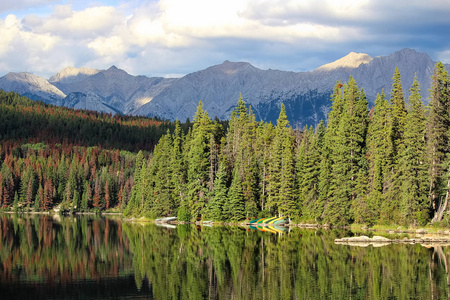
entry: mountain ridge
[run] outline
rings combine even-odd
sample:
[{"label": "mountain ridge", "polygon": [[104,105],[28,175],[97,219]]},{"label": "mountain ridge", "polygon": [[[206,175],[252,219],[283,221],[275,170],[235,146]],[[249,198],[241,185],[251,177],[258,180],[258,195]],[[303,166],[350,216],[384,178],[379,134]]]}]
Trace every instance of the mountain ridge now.
[{"label": "mountain ridge", "polygon": [[427,102],[428,91],[435,62],[425,53],[420,53],[412,49],[403,49],[386,56],[371,57],[367,54],[351,52],[347,55],[335,61],[308,72],[298,72],[260,69],[247,62],[231,62],[227,60],[222,63],[186,75],[180,78],[149,77],[141,75],[133,76],[115,66],[102,70],[69,67],[62,70],[47,80],[39,76],[27,73],[10,73],[0,78],[0,89],[16,91],[35,100],[40,98],[46,102],[75,108],[91,109],[110,113],[119,112],[124,114],[154,116],[172,120],[178,119],[182,121],[193,116],[200,99],[211,118],[228,119],[240,95],[253,109],[257,118],[266,121],[276,121],[281,103],[285,104],[288,117],[292,124],[304,125],[308,124],[313,125],[322,119],[326,119],[331,103],[328,99],[337,80],[345,82],[353,75],[359,87],[363,87],[370,103],[374,102],[376,95],[384,89],[387,95],[391,88],[394,69],[398,66],[402,79],[402,85],[406,98],[415,73],[417,72],[424,102]]}]

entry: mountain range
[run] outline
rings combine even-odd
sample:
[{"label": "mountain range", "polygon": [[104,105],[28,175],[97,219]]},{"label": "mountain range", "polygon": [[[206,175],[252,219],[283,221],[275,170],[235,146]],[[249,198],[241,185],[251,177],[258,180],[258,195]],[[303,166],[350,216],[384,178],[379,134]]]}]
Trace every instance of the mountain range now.
[{"label": "mountain range", "polygon": [[47,103],[79,109],[87,109],[113,113],[136,115],[155,116],[165,119],[184,121],[194,115],[200,99],[211,118],[228,119],[241,94],[247,104],[251,105],[257,119],[275,122],[278,116],[281,104],[285,104],[288,117],[294,126],[313,125],[326,118],[331,104],[330,97],[333,88],[338,80],[345,82],[353,75],[358,85],[365,90],[369,103],[373,103],[377,94],[384,90],[389,97],[395,67],[399,67],[404,92],[407,97],[415,72],[421,85],[423,100],[426,104],[435,62],[426,54],[410,49],[404,49],[387,56],[370,57],[366,54],[353,52],[338,60],[308,72],[294,72],[275,70],[262,70],[246,62],[226,62],[187,75],[180,78],[170,78],[139,76],[134,76],[114,66],[106,70],[68,67],[48,79],[29,73],[9,73],[0,78],[0,89],[17,92],[34,100],[42,100]]}]

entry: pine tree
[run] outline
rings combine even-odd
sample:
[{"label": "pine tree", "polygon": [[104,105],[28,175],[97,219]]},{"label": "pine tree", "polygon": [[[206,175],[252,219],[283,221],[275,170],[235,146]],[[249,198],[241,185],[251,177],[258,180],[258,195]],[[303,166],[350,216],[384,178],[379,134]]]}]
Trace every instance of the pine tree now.
[{"label": "pine tree", "polygon": [[110,194],[109,181],[107,180],[104,187],[104,193],[105,203],[106,207],[104,207],[108,210],[110,208],[111,204],[111,198]]},{"label": "pine tree", "polygon": [[19,197],[19,202],[25,204],[26,204],[26,196],[30,178],[32,177],[32,170],[30,165],[22,174],[20,178]]},{"label": "pine tree", "polygon": [[324,140],[322,150],[318,187],[319,191],[318,206],[322,208],[322,213],[317,219],[317,221],[322,222],[326,216],[325,212],[330,202],[332,179],[333,157],[333,150],[336,144],[337,134],[344,107],[343,90],[342,92],[343,85],[341,82],[337,81],[332,93],[331,98],[332,104],[331,109],[328,115],[327,126],[326,132],[324,136]]},{"label": "pine tree", "polygon": [[368,167],[368,195],[365,201],[360,205],[359,212],[360,217],[358,221],[364,223],[374,224],[379,218],[380,214],[380,207],[384,201],[384,187],[388,170],[387,166],[391,166],[391,151],[392,147],[391,128],[389,124],[390,116],[390,107],[388,102],[385,98],[384,91],[380,94],[378,94],[372,111],[370,115],[370,120],[368,128],[367,145]]},{"label": "pine tree", "polygon": [[18,212],[19,210],[19,197],[17,191],[14,194],[13,209],[14,212]]},{"label": "pine tree", "polygon": [[145,180],[143,195],[145,200],[144,209],[150,217],[171,216],[176,210],[176,206],[174,198],[174,190],[172,168],[171,164],[172,160],[171,154],[173,149],[172,138],[170,132],[169,132],[160,139],[158,144],[155,148],[146,173],[142,176]]},{"label": "pine tree", "polygon": [[143,209],[144,195],[144,189],[146,178],[145,179],[147,161],[143,156],[142,150],[141,152],[140,150],[136,157],[136,166],[134,174],[134,184],[132,188],[130,198],[124,210],[124,215],[127,216],[137,214]]},{"label": "pine tree", "polygon": [[403,224],[423,225],[427,223],[429,219],[429,207],[427,199],[427,170],[424,163],[426,156],[425,121],[426,123],[425,110],[421,100],[419,85],[417,81],[417,76],[415,76],[411,87],[409,100],[410,108],[406,118],[404,134],[404,146],[399,156],[399,168],[398,166],[401,196],[401,200],[400,205],[402,218],[400,220]]},{"label": "pine tree", "polygon": [[201,215],[207,201],[207,196],[209,192],[207,185],[209,181],[210,154],[209,143],[210,134],[212,130],[212,123],[206,111],[203,110],[202,102],[200,101],[195,114],[191,140],[190,141],[189,150],[187,154],[188,164],[188,169],[187,176],[188,180],[187,189],[188,189],[189,213],[194,218]]},{"label": "pine tree", "polygon": [[208,204],[208,216],[214,220],[223,221],[232,216],[230,215],[225,215],[223,211],[224,206],[227,200],[228,189],[227,186],[227,175],[225,171],[225,167],[223,163],[219,165],[219,170],[217,176],[214,182],[214,195],[211,200]]},{"label": "pine tree", "polygon": [[124,196],[125,188],[124,190],[124,186],[125,185],[121,184],[118,192],[118,203],[117,208],[120,210],[122,210],[123,206],[123,202],[125,197]]},{"label": "pine tree", "polygon": [[275,133],[274,126],[270,123],[268,124],[261,121],[257,128],[257,138],[255,144],[256,144],[257,162],[256,162],[259,167],[259,171],[258,176],[260,179],[259,187],[260,193],[260,200],[259,207],[263,211],[264,216],[267,209],[266,205],[267,203],[268,191],[267,189],[270,176],[271,152],[272,144]]},{"label": "pine tree", "polygon": [[73,200],[72,207],[73,211],[78,211],[80,208],[80,196],[78,190],[74,190],[73,195]]},{"label": "pine tree", "polygon": [[287,137],[290,133],[291,127],[288,128],[289,123],[286,114],[284,105],[282,104],[279,116],[275,130],[275,134],[270,153],[267,186],[268,197],[267,200],[267,209],[271,214],[275,214],[279,213],[280,206],[283,200],[280,191],[282,184],[283,153],[283,145]]},{"label": "pine tree", "polygon": [[311,132],[306,126],[300,134],[300,139],[299,144],[297,148],[296,175],[296,179],[298,195],[298,199],[299,209],[302,216],[307,219],[310,218],[312,209],[310,208],[307,193],[307,189],[311,180],[307,177],[311,174],[306,171],[308,160],[309,149],[311,141]]},{"label": "pine tree", "polygon": [[406,116],[407,112],[406,109],[406,105],[401,82],[401,77],[398,69],[396,66],[394,74],[392,79],[394,80],[392,87],[391,93],[391,97],[390,101],[392,106],[392,125],[394,149],[394,153],[397,153],[402,150],[399,148],[402,143],[403,135],[405,128]]},{"label": "pine tree", "polygon": [[280,180],[279,214],[292,218],[296,216],[298,212],[297,203],[297,192],[295,184],[295,173],[294,144],[294,140],[292,135],[288,131],[284,138],[282,146],[282,159],[281,164],[282,166]]},{"label": "pine tree", "polygon": [[361,188],[358,184],[358,178],[360,169],[365,163],[365,157],[367,126],[367,101],[363,92],[359,90],[353,77],[352,76],[344,87],[344,93],[343,97],[344,103],[335,138],[334,143],[331,147],[330,157],[332,162],[332,177],[331,181],[329,199],[324,213],[325,217],[325,221],[331,224],[348,224],[353,220],[354,216],[351,210],[352,203],[358,198],[362,192]]},{"label": "pine tree", "polygon": [[229,219],[233,221],[242,221],[245,217],[245,209],[244,198],[241,179],[237,167],[233,173],[233,177],[229,191],[228,196],[229,205],[230,213]]},{"label": "pine tree", "polygon": [[427,149],[427,153],[429,169],[429,190],[430,204],[436,216],[439,217],[439,211],[441,204],[441,199],[440,195],[442,190],[443,182],[443,171],[442,164],[448,151],[450,121],[449,116],[450,103],[449,80],[447,71],[442,63],[438,62],[435,67],[432,77],[432,82],[430,92],[430,106],[427,125],[427,134],[428,138]]},{"label": "pine tree", "polygon": [[35,201],[34,207],[34,211],[36,212],[40,210],[41,210],[41,203],[43,202],[44,196],[44,190],[41,183],[39,183],[38,192],[37,190]]},{"label": "pine tree", "polygon": [[53,185],[51,179],[48,179],[44,182],[43,197],[41,200],[40,210],[46,211],[50,210],[53,204]]},{"label": "pine tree", "polygon": [[25,199],[25,201],[26,205],[29,210],[32,203],[33,195],[34,178],[33,176],[29,178],[28,184]]},{"label": "pine tree", "polygon": [[392,86],[390,105],[391,109],[390,130],[390,136],[392,140],[392,150],[390,154],[390,165],[387,165],[388,169],[384,172],[385,180],[384,202],[382,206],[383,214],[387,221],[391,222],[399,218],[401,197],[401,186],[402,182],[400,178],[398,162],[399,162],[400,156],[404,149],[404,137],[406,114],[406,107],[401,84],[400,74],[397,67],[393,77],[394,82]]},{"label": "pine tree", "polygon": [[325,126],[321,121],[314,132],[312,126],[309,130],[305,128],[303,132],[303,136],[299,147],[297,159],[297,174],[299,201],[303,218],[308,221],[317,221],[321,214],[323,208],[319,200],[319,183],[322,145],[325,132]]},{"label": "pine tree", "polygon": [[98,177],[95,181],[94,186],[93,205],[93,207],[97,209],[98,211],[102,209],[103,208],[102,197],[102,184],[100,178]]},{"label": "pine tree", "polygon": [[182,154],[182,147],[183,135],[181,131],[180,123],[177,118],[175,123],[175,127],[174,132],[172,136],[173,143],[173,147],[171,151],[171,179],[173,187],[173,196],[175,208],[178,209],[178,208],[184,200],[186,192],[184,187],[186,182],[186,172],[184,158]]},{"label": "pine tree", "polygon": [[86,180],[84,183],[83,187],[83,191],[81,203],[81,208],[83,211],[87,211],[89,208],[91,200],[92,195],[90,183]]}]

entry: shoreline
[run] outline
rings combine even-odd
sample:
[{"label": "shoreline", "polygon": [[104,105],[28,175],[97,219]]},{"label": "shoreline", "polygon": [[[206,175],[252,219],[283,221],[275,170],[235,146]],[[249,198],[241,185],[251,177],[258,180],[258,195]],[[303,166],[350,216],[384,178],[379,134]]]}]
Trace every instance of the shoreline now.
[{"label": "shoreline", "polygon": [[[294,227],[308,229],[348,229],[346,230],[356,231],[392,234],[416,234],[423,235],[430,234],[442,236],[449,236],[450,241],[450,228],[444,227],[428,227],[426,226],[418,228],[409,228],[405,229],[396,224],[386,225],[385,228],[370,228],[364,225],[356,224],[345,226],[333,226],[326,224],[302,223],[292,223],[281,225],[284,227]],[[61,214],[57,211],[37,212],[22,212],[0,211],[0,214],[7,214],[11,215],[15,214],[28,215],[51,215],[74,216],[79,215],[120,216],[123,221],[135,223],[149,223],[160,224],[179,225],[186,224],[201,225],[242,226],[248,227],[252,225],[246,222],[227,222],[201,221],[191,222],[173,221],[164,223],[156,222],[156,220],[149,219],[145,217],[135,218],[137,217],[128,218],[123,216],[123,213],[119,212],[104,212],[100,213],[90,212],[78,212],[71,214]]]}]

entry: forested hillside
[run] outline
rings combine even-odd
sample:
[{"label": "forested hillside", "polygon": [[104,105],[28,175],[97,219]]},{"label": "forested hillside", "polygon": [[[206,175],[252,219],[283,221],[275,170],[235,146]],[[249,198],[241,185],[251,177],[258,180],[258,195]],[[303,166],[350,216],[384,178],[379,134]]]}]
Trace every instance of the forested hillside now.
[{"label": "forested hillside", "polygon": [[[0,207],[7,210],[26,211],[46,211],[58,206],[65,211],[101,211],[114,208],[120,211],[127,202],[133,183],[133,175],[136,162],[149,155],[160,138],[166,131],[174,127],[174,123],[154,119],[105,114],[89,111],[69,109],[32,101],[15,93],[0,91]],[[144,150],[138,155],[138,150]]]},{"label": "forested hillside", "polygon": [[450,185],[449,150],[448,144],[450,99],[448,74],[443,65],[438,62],[434,71],[430,93],[430,106],[426,108],[422,103],[419,84],[415,78],[411,87],[409,99],[405,99],[399,71],[395,70],[390,95],[381,90],[374,107],[369,110],[365,94],[352,77],[345,85],[337,81],[332,97],[332,109],[328,117],[328,124],[321,123],[315,128],[294,129],[289,125],[283,105],[276,125],[256,121],[251,110],[241,98],[231,116],[227,132],[211,121],[201,102],[197,110],[192,131],[183,135],[178,124],[173,133],[163,136],[155,148],[152,158],[137,166],[130,201],[125,211],[126,214],[154,217],[177,214],[180,220],[189,221],[200,216],[205,219],[238,221],[259,216],[283,215],[299,221],[333,224],[367,223],[418,225],[427,223],[432,219],[441,220],[446,213]]},{"label": "forested hillside", "polygon": [[34,101],[13,92],[4,92],[0,90],[0,140],[23,140],[40,142],[45,141],[51,143],[67,143],[85,146],[100,146],[137,152],[141,149],[151,151],[162,135],[169,129],[173,129],[174,123],[160,120],[153,118],[134,117],[119,115],[114,115],[84,110],[75,110]]}]

